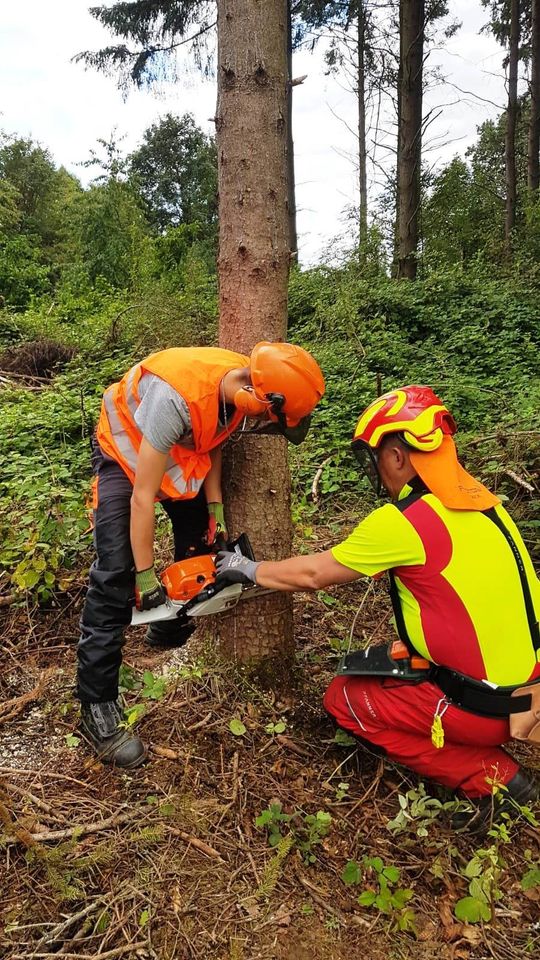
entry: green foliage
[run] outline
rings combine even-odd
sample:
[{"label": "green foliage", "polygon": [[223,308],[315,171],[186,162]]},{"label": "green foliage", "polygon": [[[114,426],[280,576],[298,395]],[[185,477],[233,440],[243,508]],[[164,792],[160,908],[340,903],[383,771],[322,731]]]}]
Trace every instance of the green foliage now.
[{"label": "green foliage", "polygon": [[276,886],[283,869],[283,865],[286,858],[294,845],[294,836],[290,833],[279,838],[274,846],[276,846],[276,853],[266,866],[259,886],[256,892],[257,898],[269,898]]},{"label": "green foliage", "polygon": [[[471,923],[491,920],[493,913],[493,904],[501,899],[503,895],[499,885],[505,863],[501,855],[498,841],[487,848],[479,848],[461,871],[468,882],[468,896],[459,899],[454,906],[454,912],[458,920],[465,920]],[[505,842],[509,842],[509,837],[504,837]]]},{"label": "green foliage", "polygon": [[299,811],[295,811],[291,814],[283,813],[281,802],[271,802],[266,810],[262,811],[255,821],[256,826],[267,830],[270,847],[276,847],[284,837],[282,830],[285,826],[288,833],[292,834],[296,847],[300,852],[306,864],[315,863],[317,859],[313,849],[320,845],[330,829],[332,821],[331,815],[324,811],[320,810],[315,814],[303,814]]},{"label": "green foliage", "polygon": [[398,867],[391,865],[386,866],[380,857],[363,856],[361,865],[355,860],[348,861],[341,875],[342,882],[347,886],[359,885],[366,880],[369,884],[358,897],[358,903],[362,906],[370,907],[378,910],[391,918],[392,927],[397,930],[415,932],[415,918],[414,913],[407,905],[414,895],[411,889],[398,886],[402,874]]},{"label": "green foliage", "polygon": [[423,783],[420,783],[417,789],[412,789],[403,794],[398,794],[399,805],[400,809],[396,817],[387,823],[387,829],[394,835],[410,832],[420,838],[428,837],[430,827],[436,822],[442,812],[455,808],[455,801],[442,802],[436,798],[427,795]]}]

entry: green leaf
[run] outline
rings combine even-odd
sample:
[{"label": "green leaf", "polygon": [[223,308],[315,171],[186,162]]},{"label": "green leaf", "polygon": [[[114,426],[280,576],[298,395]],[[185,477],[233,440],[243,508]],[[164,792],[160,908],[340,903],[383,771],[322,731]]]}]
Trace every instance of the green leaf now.
[{"label": "green leaf", "polygon": [[144,927],[148,922],[150,918],[150,913],[148,909],[146,909],[141,912],[138,923],[140,927]]},{"label": "green leaf", "polygon": [[524,874],[521,880],[521,885],[523,890],[533,889],[536,886],[540,886],[540,868],[532,868]]},{"label": "green leaf", "polygon": [[77,747],[80,742],[80,738],[79,738],[73,734],[68,734],[65,736],[65,740],[68,747],[73,748]]},{"label": "green leaf", "polygon": [[274,728],[274,732],[278,734],[279,734],[283,733],[286,729],[287,725],[285,721],[281,720],[275,724]]},{"label": "green leaf", "polygon": [[343,729],[338,729],[335,734],[334,739],[334,743],[343,746],[351,746],[356,745],[357,741]]},{"label": "green leaf", "polygon": [[365,890],[359,895],[358,899],[358,903],[363,906],[371,906],[375,901],[377,896],[375,892],[370,890]]},{"label": "green leaf", "polygon": [[349,860],[342,872],[341,877],[342,882],[347,886],[349,886],[360,883],[361,878],[361,868],[357,861],[353,860]]},{"label": "green leaf", "polygon": [[491,918],[491,909],[487,903],[471,896],[467,896],[458,900],[454,907],[454,913],[457,919],[463,922],[476,923],[482,921],[489,921]]},{"label": "green leaf", "polygon": [[384,868],[382,872],[386,879],[393,883],[398,883],[400,876],[400,869],[394,866],[389,866]]},{"label": "green leaf", "polygon": [[247,731],[245,726],[243,722],[238,718],[232,718],[229,724],[229,728],[231,732],[234,736],[243,736]]}]

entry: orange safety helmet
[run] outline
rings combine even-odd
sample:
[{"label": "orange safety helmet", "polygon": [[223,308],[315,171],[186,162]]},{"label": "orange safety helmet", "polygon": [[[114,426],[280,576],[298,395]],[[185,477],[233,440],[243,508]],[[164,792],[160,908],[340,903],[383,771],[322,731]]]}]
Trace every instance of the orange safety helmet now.
[{"label": "orange safety helmet", "polygon": [[238,408],[245,408],[247,414],[256,415],[268,410],[269,416],[277,425],[280,432],[293,444],[299,444],[304,440],[309,428],[312,411],[325,392],[325,383],[321,369],[313,357],[304,349],[291,343],[262,341],[256,344],[251,353],[250,366],[251,392],[244,390],[248,397],[239,398]]},{"label": "orange safety helmet", "polygon": [[358,420],[353,437],[353,451],[380,496],[381,488],[376,451],[385,436],[395,433],[408,446],[415,450],[423,452],[433,452],[441,446],[444,436],[451,436],[456,433],[457,427],[453,417],[446,406],[429,386],[409,385],[384,394],[367,407]]}]

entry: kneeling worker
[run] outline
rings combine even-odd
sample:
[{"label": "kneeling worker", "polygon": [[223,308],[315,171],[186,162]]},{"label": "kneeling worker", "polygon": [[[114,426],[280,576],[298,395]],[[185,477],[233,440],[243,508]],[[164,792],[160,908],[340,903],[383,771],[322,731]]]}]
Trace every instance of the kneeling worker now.
[{"label": "kneeling worker", "polygon": [[[312,355],[293,344],[261,342],[254,347],[250,357],[221,348],[174,348],[155,353],[130,369],[119,383],[113,384],[104,394],[94,449],[94,539],[97,557],[90,571],[90,582],[81,619],[81,635],[78,651],[78,691],[81,702],[81,731],[103,761],[127,768],[138,766],[145,758],[144,744],[126,726],[117,696],[124,628],[130,623],[134,600],[141,611],[151,609],[165,602],[164,589],[154,570],[154,506],[157,499],[172,521],[176,561],[208,549],[225,530],[221,483],[221,447],[249,416],[270,421],[291,443],[300,443],[307,433],[311,413],[324,392],[324,378]],[[174,620],[150,625],[148,640],[153,645],[182,646],[193,628]]]},{"label": "kneeling worker", "polygon": [[[428,387],[408,386],[384,395],[369,406],[358,421],[353,440],[355,454],[380,495],[383,487],[392,499],[361,522],[347,539],[327,552],[260,564],[225,552],[218,555],[218,572],[223,581],[246,580],[267,588],[283,590],[315,590],[388,571],[397,630],[410,652],[431,662],[432,668],[413,683],[387,676],[339,675],[325,692],[324,705],[341,727],[385,750],[389,757],[473,800],[474,822],[487,821],[491,813],[493,783],[505,785],[502,794],[523,805],[534,799],[538,790],[525,772],[501,746],[510,739],[510,717],[528,717],[540,729],[540,636],[539,631],[540,585],[521,535],[498,499],[459,465],[453,438],[457,426],[445,405]],[[524,684],[532,685],[536,719],[530,695],[511,697]]]}]

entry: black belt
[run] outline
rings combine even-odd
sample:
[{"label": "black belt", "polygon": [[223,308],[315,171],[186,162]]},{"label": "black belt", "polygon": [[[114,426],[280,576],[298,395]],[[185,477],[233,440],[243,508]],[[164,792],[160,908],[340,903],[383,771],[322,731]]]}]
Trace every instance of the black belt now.
[{"label": "black belt", "polygon": [[430,672],[430,680],[437,684],[453,704],[477,714],[492,717],[507,717],[515,713],[525,712],[531,709],[531,695],[515,696],[510,695],[517,687],[500,687],[493,689],[480,682],[464,676],[444,667],[434,666]]}]

